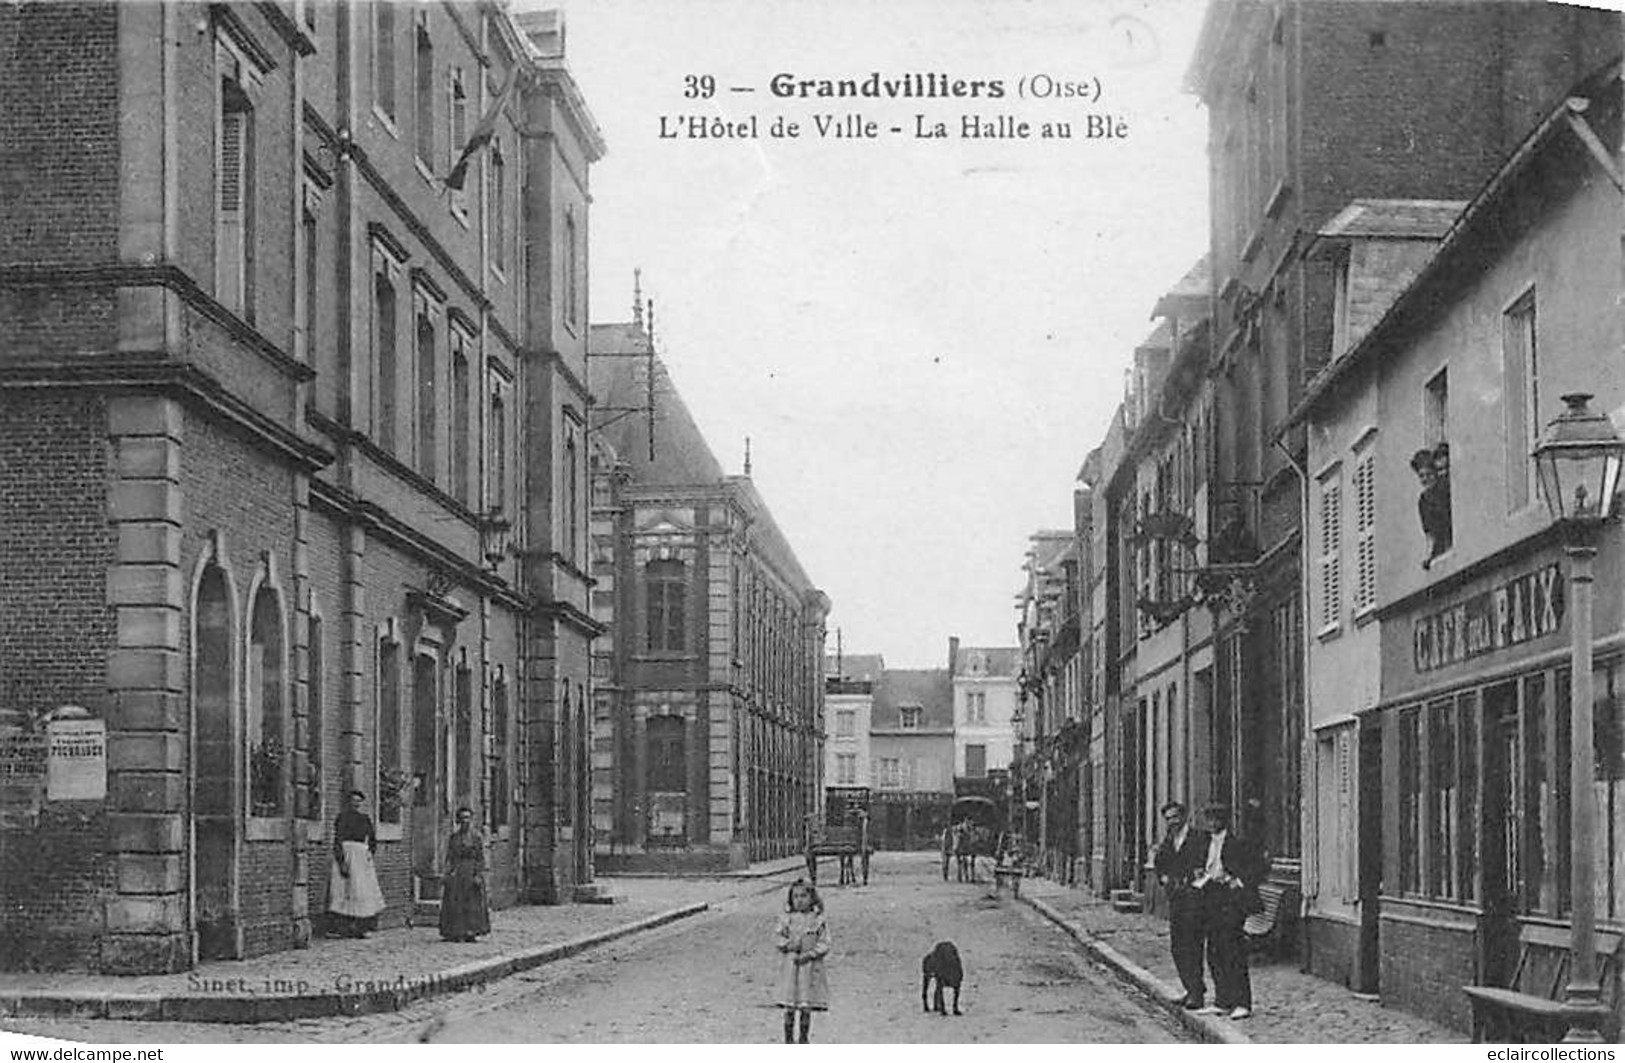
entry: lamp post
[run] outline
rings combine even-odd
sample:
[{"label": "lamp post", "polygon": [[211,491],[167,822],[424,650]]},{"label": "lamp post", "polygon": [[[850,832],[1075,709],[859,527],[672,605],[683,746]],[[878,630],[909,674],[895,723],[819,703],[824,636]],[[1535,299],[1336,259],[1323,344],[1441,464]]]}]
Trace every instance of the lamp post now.
[{"label": "lamp post", "polygon": [[1570,781],[1572,946],[1564,1003],[1568,1011],[1566,1042],[1602,1043],[1601,1028],[1607,1016],[1601,998],[1595,939],[1595,817],[1593,702],[1593,568],[1596,529],[1613,516],[1625,447],[1608,418],[1589,409],[1590,394],[1562,395],[1566,408],[1547,427],[1533,453],[1543,496],[1555,524],[1566,530],[1564,549],[1569,561],[1569,597],[1571,621],[1570,734],[1571,750]]}]

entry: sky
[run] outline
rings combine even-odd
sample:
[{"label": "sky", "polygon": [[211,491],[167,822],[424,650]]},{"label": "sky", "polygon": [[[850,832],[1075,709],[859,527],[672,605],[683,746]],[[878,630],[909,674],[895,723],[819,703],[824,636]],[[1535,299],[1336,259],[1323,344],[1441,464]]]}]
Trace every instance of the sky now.
[{"label": "sky", "polygon": [[[565,11],[567,59],[609,146],[590,174],[590,303],[594,323],[629,320],[635,267],[655,308],[657,347],[675,385],[728,473],[741,471],[748,436],[754,481],[810,578],[831,598],[828,651],[883,654],[889,667],[943,667],[950,635],[969,645],[1012,645],[1027,537],[1040,528],[1069,528],[1077,469],[1108,427],[1134,347],[1151,331],[1150,309],[1207,248],[1206,113],[1183,87],[1204,0],[825,0],[798,3],[725,0],[520,0]],[[874,73],[896,85],[907,74],[1003,84],[1004,97],[819,99],[775,96],[772,80],[864,80]],[[685,116],[756,123],[754,138],[663,137]],[[878,122],[874,139],[819,138],[815,115]],[[963,121],[1028,122],[1030,139],[962,138]],[[1072,138],[1039,139],[1044,123],[1070,123]],[[772,137],[774,120],[799,123],[800,138]],[[945,125],[948,137],[917,137],[916,123]],[[1125,135],[1085,137],[1089,114],[1103,127]]]}]

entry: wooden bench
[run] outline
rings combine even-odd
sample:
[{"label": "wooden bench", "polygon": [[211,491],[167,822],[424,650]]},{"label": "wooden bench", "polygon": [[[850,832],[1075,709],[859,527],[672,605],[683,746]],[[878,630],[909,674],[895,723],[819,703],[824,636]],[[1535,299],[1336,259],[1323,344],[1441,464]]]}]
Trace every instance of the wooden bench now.
[{"label": "wooden bench", "polygon": [[[1519,955],[1510,987],[1463,986],[1471,1004],[1473,1039],[1479,1043],[1554,1043],[1561,1040],[1569,1026],[1572,1014],[1562,1001],[1572,955],[1572,933],[1566,928],[1526,923],[1519,932]],[[1618,1040],[1622,933],[1598,930],[1595,939],[1602,1003],[1608,1014],[1601,1031],[1608,1042]]]},{"label": "wooden bench", "polygon": [[1298,915],[1300,893],[1295,885],[1266,880],[1257,887],[1262,906],[1260,911],[1248,916],[1243,924],[1243,931],[1250,944],[1263,950],[1276,951],[1291,940],[1291,933]]}]

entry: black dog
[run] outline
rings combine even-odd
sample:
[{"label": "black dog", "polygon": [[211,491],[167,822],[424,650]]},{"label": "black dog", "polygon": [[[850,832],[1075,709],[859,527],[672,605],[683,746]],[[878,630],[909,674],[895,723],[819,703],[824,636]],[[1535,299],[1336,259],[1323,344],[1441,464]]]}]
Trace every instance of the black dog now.
[{"label": "black dog", "polygon": [[[963,977],[963,969],[958,950],[952,942],[942,940],[922,960],[922,1004],[926,1012],[934,1010],[940,1014],[946,1014],[944,988],[951,988],[953,992],[953,1014],[957,1016],[962,1014],[959,1007],[959,998]],[[935,980],[934,998],[927,996]]]}]

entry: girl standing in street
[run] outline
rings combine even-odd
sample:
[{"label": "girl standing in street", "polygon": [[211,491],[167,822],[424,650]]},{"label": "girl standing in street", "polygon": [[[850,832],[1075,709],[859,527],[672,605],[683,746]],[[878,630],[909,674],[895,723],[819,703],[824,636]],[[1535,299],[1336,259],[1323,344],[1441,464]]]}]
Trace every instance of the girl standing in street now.
[{"label": "girl standing in street", "polygon": [[824,908],[815,888],[804,880],[797,880],[788,890],[786,910],[779,918],[776,933],[777,949],[783,954],[778,1003],[784,1009],[783,1026],[785,1043],[793,1043],[795,1031],[796,1015],[800,1014],[799,1043],[808,1043],[812,1011],[828,1010],[828,987],[823,960],[830,950],[830,936],[824,914]]}]

